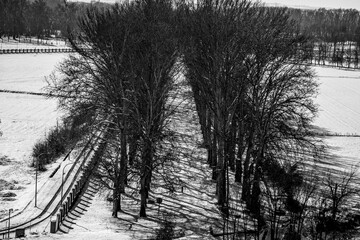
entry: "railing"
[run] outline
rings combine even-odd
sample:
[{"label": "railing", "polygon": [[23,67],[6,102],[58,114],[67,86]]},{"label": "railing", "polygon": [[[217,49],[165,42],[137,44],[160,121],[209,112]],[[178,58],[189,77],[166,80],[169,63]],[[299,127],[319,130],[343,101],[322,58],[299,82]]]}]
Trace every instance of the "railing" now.
[{"label": "railing", "polygon": [[0,54],[23,54],[40,53],[66,53],[75,52],[75,50],[70,48],[29,48],[27,49],[0,49]]},{"label": "railing", "polygon": [[[22,237],[26,230],[46,220],[53,216],[57,216],[56,222],[57,226],[55,232],[59,229],[58,228],[63,220],[63,218],[78,198],[83,188],[88,180],[89,172],[92,172],[94,169],[94,165],[99,153],[102,143],[101,142],[98,149],[94,151],[94,147],[98,145],[99,141],[102,137],[102,133],[96,136],[94,134],[82,150],[75,161],[75,162],[67,174],[64,181],[65,183],[69,177],[74,169],[76,162],[80,162],[80,167],[76,171],[74,176],[70,184],[66,189],[63,197],[57,204],[55,201],[60,194],[63,184],[59,187],[54,195],[40,214],[34,216],[29,220],[23,222],[9,227],[5,229],[0,229],[0,235],[4,236],[9,234],[13,237]],[[11,218],[15,217],[23,212],[30,205],[28,204],[25,209],[14,215]],[[4,222],[9,220],[9,217],[4,219],[0,220],[0,222]],[[88,159],[92,153],[94,153],[89,162]],[[50,207],[53,209],[49,212]],[[82,161],[79,159],[83,158]],[[60,213],[60,215],[56,213]]]}]

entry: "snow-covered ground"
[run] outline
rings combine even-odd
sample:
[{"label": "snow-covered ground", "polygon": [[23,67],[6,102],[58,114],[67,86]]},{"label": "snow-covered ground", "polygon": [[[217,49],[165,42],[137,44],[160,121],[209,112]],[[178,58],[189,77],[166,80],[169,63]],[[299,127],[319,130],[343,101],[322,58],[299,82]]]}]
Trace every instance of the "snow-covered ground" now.
[{"label": "snow-covered ground", "polygon": [[319,105],[319,115],[314,124],[335,134],[347,135],[356,134],[360,135],[360,71],[348,70],[343,70],[335,68],[325,67],[314,67],[318,77],[318,82],[320,83],[319,90],[319,94],[315,102]]},{"label": "snow-covered ground", "polygon": [[330,153],[334,155],[334,164],[338,164],[343,166],[347,166],[349,171],[352,166],[356,166],[360,164],[360,137],[351,135],[360,135],[360,71],[356,70],[349,70],[327,67],[314,67],[318,78],[319,86],[319,93],[315,101],[319,106],[319,111],[318,116],[315,120],[314,124],[335,135],[344,135],[338,136],[324,137],[324,141],[330,148]]},{"label": "snow-covered ground", "polygon": [[[33,197],[34,181],[35,175],[33,170],[30,166],[32,161],[31,156],[31,150],[35,143],[45,136],[48,130],[56,125],[58,119],[62,116],[62,112],[57,110],[57,104],[55,100],[40,96],[24,94],[17,94],[0,92],[0,130],[3,134],[0,138],[0,167],[0,190],[9,183],[14,190],[13,192],[18,195],[9,201],[5,201],[1,197],[0,206],[0,216],[15,204],[17,209],[27,203],[29,199],[23,196],[28,196]],[[0,55],[0,90],[14,90],[34,92],[42,92],[42,88],[46,86],[45,77],[49,75],[54,69],[55,65],[61,61],[66,55],[62,54],[23,54],[17,55],[14,54],[10,55]],[[8,191],[9,186],[4,188]]]},{"label": "snow-covered ground", "polygon": [[[0,128],[3,134],[0,140],[0,155],[19,161],[25,160],[29,157],[30,151],[35,142],[42,138],[51,127],[55,126],[59,117],[61,117],[61,112],[57,110],[57,105],[56,100],[45,98],[47,97],[24,94],[0,93],[0,120],[1,118]],[[54,66],[66,56],[62,54],[57,54],[17,55],[14,54],[10,55],[0,55],[0,90],[15,90],[33,92],[43,92],[42,88],[46,86],[45,77],[49,75],[54,70]]]},{"label": "snow-covered ground", "polygon": [[0,39],[0,50],[5,49],[34,49],[55,48],[67,48],[67,46],[65,42],[61,40],[52,39],[46,40],[38,40],[34,38],[33,39],[25,38],[14,40],[12,38],[8,39],[7,38],[4,38]]},{"label": "snow-covered ground", "polygon": [[[34,171],[29,166],[31,162],[31,148],[51,127],[55,126],[62,113],[57,110],[56,101],[40,96],[4,93],[0,93],[0,130],[4,133],[0,140],[0,158],[5,155],[8,162],[4,165],[0,165],[0,178],[15,185],[17,197],[14,202],[0,202],[0,215],[20,200],[21,196],[32,196],[34,181]],[[316,100],[320,107],[319,115],[314,124],[331,132],[343,135],[352,134],[360,135],[360,72],[330,68],[315,67],[320,85],[319,94]],[[145,236],[153,232],[153,227],[157,225],[158,219],[156,215],[158,208],[154,206],[149,208],[152,218],[146,220],[133,218],[136,211],[120,213],[119,219],[113,219],[110,215],[111,205],[103,200],[107,197],[99,195],[94,197],[92,203],[83,214],[72,226],[72,230],[67,234],[50,234],[40,235],[42,239],[137,239]],[[190,187],[176,198],[162,196],[169,204],[163,206],[172,212],[176,207],[180,217],[179,225],[187,229],[188,236],[198,238],[208,232],[209,220],[218,214],[217,210],[211,207],[215,200],[208,193],[215,189],[209,187],[211,183],[209,174],[205,170],[194,173],[202,178],[195,178],[189,174],[186,180]],[[14,54],[10,55],[0,55],[0,89],[36,92],[41,92],[45,84],[44,77],[48,75],[54,70],[54,66],[67,55],[61,54]],[[360,137],[328,137],[325,141],[331,148],[332,153],[338,156],[338,160],[348,166],[358,164],[360,160]],[[197,148],[196,139],[191,143],[179,144],[198,159],[195,161],[187,161],[191,168],[182,170],[188,172],[202,167],[200,159],[201,151]],[[191,135],[195,130],[185,123],[178,121],[179,127]],[[207,190],[194,192],[200,184]],[[134,229],[145,234],[135,234]],[[33,229],[33,231],[41,232],[41,229]],[[197,119],[194,114],[193,122]],[[34,237],[39,238],[39,234]]]}]

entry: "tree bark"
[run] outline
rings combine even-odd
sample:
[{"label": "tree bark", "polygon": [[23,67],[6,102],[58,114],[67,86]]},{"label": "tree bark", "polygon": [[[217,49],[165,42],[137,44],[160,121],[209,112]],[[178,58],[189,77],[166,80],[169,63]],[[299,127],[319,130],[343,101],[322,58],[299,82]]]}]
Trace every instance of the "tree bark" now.
[{"label": "tree bark", "polygon": [[[127,164],[128,160],[127,151],[127,144],[125,128],[124,126],[120,131],[121,137],[121,148],[120,167],[120,177],[119,175],[120,181],[120,186],[119,192],[121,193],[125,193],[125,187],[127,180]],[[124,123],[125,125],[125,120]]]},{"label": "tree bark", "polygon": [[244,139],[243,121],[238,121],[237,136],[237,153],[235,171],[235,182],[241,183],[242,181],[242,177],[243,171],[242,164],[244,149],[245,149],[244,144],[245,144]]},{"label": "tree bark", "polygon": [[121,210],[121,205],[119,195],[119,190],[118,181],[117,179],[113,179],[116,181],[114,181],[113,198],[113,205],[112,216],[115,218],[119,217],[118,216],[118,211]]},{"label": "tree bark", "polygon": [[[251,154],[253,150],[253,141],[254,129],[251,127],[251,129],[249,129],[249,134],[247,142],[247,146],[246,155],[243,168],[243,175],[242,194],[242,200],[246,201],[247,203],[249,202],[250,190],[250,162]],[[252,126],[253,124],[250,125]]]},{"label": "tree bark", "polygon": [[211,156],[212,176],[212,180],[216,180],[217,178],[218,173],[217,172],[218,152],[217,147],[217,135],[216,130],[213,130],[212,135],[213,135],[212,139],[212,143],[210,152]]},{"label": "tree bark", "polygon": [[153,145],[151,141],[146,139],[142,158],[142,171],[140,183],[141,184],[140,191],[141,198],[140,209],[140,217],[147,217],[146,210],[146,203],[148,196],[150,188],[151,178],[151,173],[152,169],[151,164],[153,160]]},{"label": "tree bark", "polygon": [[128,159],[130,167],[131,166],[133,166],[135,160],[137,149],[137,137],[133,135],[133,136],[130,137],[129,148],[129,159]]},{"label": "tree bark", "polygon": [[230,132],[226,135],[228,135],[225,144],[225,161],[228,163],[230,170],[234,172],[235,170],[235,156],[236,138],[236,123],[235,118],[233,118],[232,123],[230,127]]}]

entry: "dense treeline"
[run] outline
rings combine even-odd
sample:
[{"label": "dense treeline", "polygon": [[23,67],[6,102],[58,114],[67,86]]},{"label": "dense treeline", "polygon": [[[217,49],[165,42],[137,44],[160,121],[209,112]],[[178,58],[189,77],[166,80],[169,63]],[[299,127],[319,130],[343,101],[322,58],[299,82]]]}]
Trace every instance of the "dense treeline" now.
[{"label": "dense treeline", "polygon": [[169,135],[167,130],[168,118],[171,111],[167,105],[170,91],[174,86],[174,74],[178,73],[176,64],[178,57],[177,41],[174,37],[175,26],[173,6],[171,1],[167,0],[155,1],[150,0],[133,2],[129,5],[116,5],[108,10],[100,9],[95,7],[89,8],[79,22],[79,29],[82,34],[69,36],[72,47],[77,50],[79,56],[73,56],[63,65],[62,70],[66,77],[62,79],[55,79],[51,90],[69,97],[60,100],[62,106],[76,112],[82,109],[93,109],[94,114],[93,118],[97,126],[106,121],[110,125],[109,142],[106,157],[100,166],[103,171],[98,176],[101,181],[113,191],[113,215],[117,217],[117,213],[121,208],[121,194],[125,192],[125,185],[128,180],[128,174],[132,174],[137,181],[141,198],[140,217],[146,217],[146,203],[149,193],[154,169],[165,159],[158,150]]},{"label": "dense treeline", "polygon": [[313,60],[317,64],[325,64],[325,61],[329,61],[341,66],[352,67],[358,68],[359,62],[360,40],[360,14],[358,10],[352,9],[327,9],[321,8],[316,10],[294,9],[289,9],[287,10],[291,16],[299,25],[301,31],[312,37],[312,41],[308,43],[306,49],[309,60]]},{"label": "dense treeline", "polygon": [[21,36],[33,36],[39,38],[50,37],[51,35],[59,37],[67,37],[68,33],[76,30],[76,19],[82,14],[88,5],[60,0],[49,1],[43,0],[0,0],[0,38],[5,37],[16,39]]},{"label": "dense treeline", "polygon": [[335,43],[351,41],[360,44],[360,14],[358,10],[352,9],[327,9],[321,8],[316,10],[296,9],[288,9],[289,12],[292,18],[298,22],[300,26],[302,32],[305,32],[311,35],[315,38],[322,41],[331,42]]},{"label": "dense treeline", "polygon": [[[163,147],[174,139],[172,132],[168,129],[169,118],[173,112],[170,100],[176,85],[175,75],[182,71],[193,94],[209,165],[216,185],[216,195],[220,213],[228,220],[242,209],[233,209],[230,200],[243,203],[256,225],[255,229],[258,234],[267,228],[271,238],[300,239],[304,236],[315,239],[321,239],[323,233],[344,231],[344,226],[353,227],[344,213],[340,214],[340,208],[352,194],[356,193],[349,184],[354,176],[344,177],[340,182],[330,176],[321,189],[317,178],[303,172],[310,172],[306,163],[323,158],[325,148],[319,143],[311,124],[317,110],[313,102],[317,89],[312,70],[306,63],[308,57],[300,46],[306,46],[313,41],[292,17],[287,9],[268,8],[246,0],[212,0],[197,1],[196,5],[182,1],[160,0],[146,0],[114,5],[109,9],[89,8],[78,24],[79,31],[69,35],[71,45],[78,54],[70,57],[61,67],[63,78],[54,77],[49,90],[52,95],[69,96],[60,100],[61,106],[72,112],[90,112],[89,121],[95,129],[103,123],[109,126],[105,156],[100,163],[99,180],[112,191],[113,208],[112,213],[115,218],[121,207],[121,196],[129,185],[138,189],[140,201],[140,217],[146,217],[147,200],[156,169],[162,166],[162,162],[177,159]],[[230,186],[233,182],[231,175],[241,187],[241,193],[231,197]]]},{"label": "dense treeline", "polygon": [[[263,210],[263,183],[274,181],[269,176],[272,171],[282,171],[282,176],[291,179],[297,171],[295,159],[306,158],[306,154],[317,148],[311,133],[310,123],[317,110],[311,100],[316,90],[316,85],[312,78],[312,72],[304,63],[305,59],[298,52],[298,46],[309,40],[299,32],[294,21],[291,21],[285,9],[271,9],[253,5],[246,1],[224,1],[204,1],[192,9],[187,9],[184,18],[185,34],[184,59],[189,83],[192,87],[204,138],[204,144],[208,151],[208,161],[213,170],[213,178],[217,184],[217,197],[220,208],[225,215],[229,215],[229,171],[235,171],[235,181],[242,184],[241,198],[257,220],[259,230],[267,223],[267,214]],[[286,182],[279,182],[283,195],[297,208],[300,204],[294,195],[294,188],[301,184],[301,180],[283,187]],[[289,211],[294,206],[288,206]]]}]

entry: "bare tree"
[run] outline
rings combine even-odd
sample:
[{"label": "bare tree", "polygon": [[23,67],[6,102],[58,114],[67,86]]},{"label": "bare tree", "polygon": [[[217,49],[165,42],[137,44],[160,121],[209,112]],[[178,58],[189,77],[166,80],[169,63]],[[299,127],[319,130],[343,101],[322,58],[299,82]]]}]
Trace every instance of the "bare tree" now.
[{"label": "bare tree", "polygon": [[129,164],[128,149],[131,154],[130,159],[132,168],[139,165],[132,165],[138,155],[141,159],[140,182],[141,203],[140,216],[146,217],[146,201],[150,187],[152,172],[155,166],[157,147],[166,137],[164,130],[167,124],[167,120],[171,111],[167,102],[177,69],[176,64],[178,56],[177,51],[177,43],[174,35],[172,2],[167,0],[155,1],[149,0],[115,5],[111,9],[103,10],[95,8],[90,8],[84,17],[80,19],[79,24],[80,34],[70,38],[70,42],[79,55],[70,57],[62,66],[62,73],[66,76],[53,82],[52,90],[58,94],[67,97],[60,100],[61,105],[70,109],[77,109],[85,105],[95,109],[97,122],[108,122],[112,132],[106,140],[113,143],[108,146],[113,150],[115,155],[108,155],[109,159],[105,160],[103,167],[113,175],[109,177],[114,193],[114,201],[113,216],[116,216],[120,206],[120,194],[124,192]]},{"label": "bare tree", "polygon": [[178,54],[177,41],[174,37],[175,29],[174,14],[172,2],[168,0],[156,1],[149,0],[141,2],[136,2],[134,6],[134,14],[137,25],[133,26],[134,30],[131,43],[131,49],[135,49],[129,54],[130,74],[132,77],[131,87],[132,93],[129,99],[129,110],[133,128],[138,139],[141,162],[140,190],[141,200],[140,217],[146,217],[146,201],[149,192],[153,169],[156,165],[156,157],[157,147],[166,137],[165,130],[168,123],[167,120],[172,112],[168,105],[169,93],[173,87],[174,77],[178,72],[177,62],[178,58]]},{"label": "bare tree", "polygon": [[[248,27],[245,23],[248,16],[248,10],[251,5],[248,1],[225,1],[199,1],[196,7],[189,8],[184,17],[185,33],[188,37],[185,41],[184,54],[184,63],[186,67],[187,77],[192,88],[197,109],[204,136],[204,143],[208,150],[209,162],[213,169],[213,179],[217,179],[217,191],[218,203],[225,214],[228,210],[228,176],[227,172],[229,167],[235,168],[234,162],[235,154],[234,134],[235,124],[234,116],[244,88],[242,65],[238,64],[245,60],[246,52],[243,39]],[[242,34],[239,29],[243,30]]]},{"label": "bare tree", "polygon": [[330,171],[324,179],[322,186],[322,199],[319,211],[317,229],[321,236],[323,232],[332,234],[332,238],[335,239],[336,234],[341,233],[346,233],[358,226],[351,218],[351,210],[350,201],[359,195],[360,190],[357,186],[359,179],[357,175],[358,174],[357,167],[353,167],[348,171]]}]

